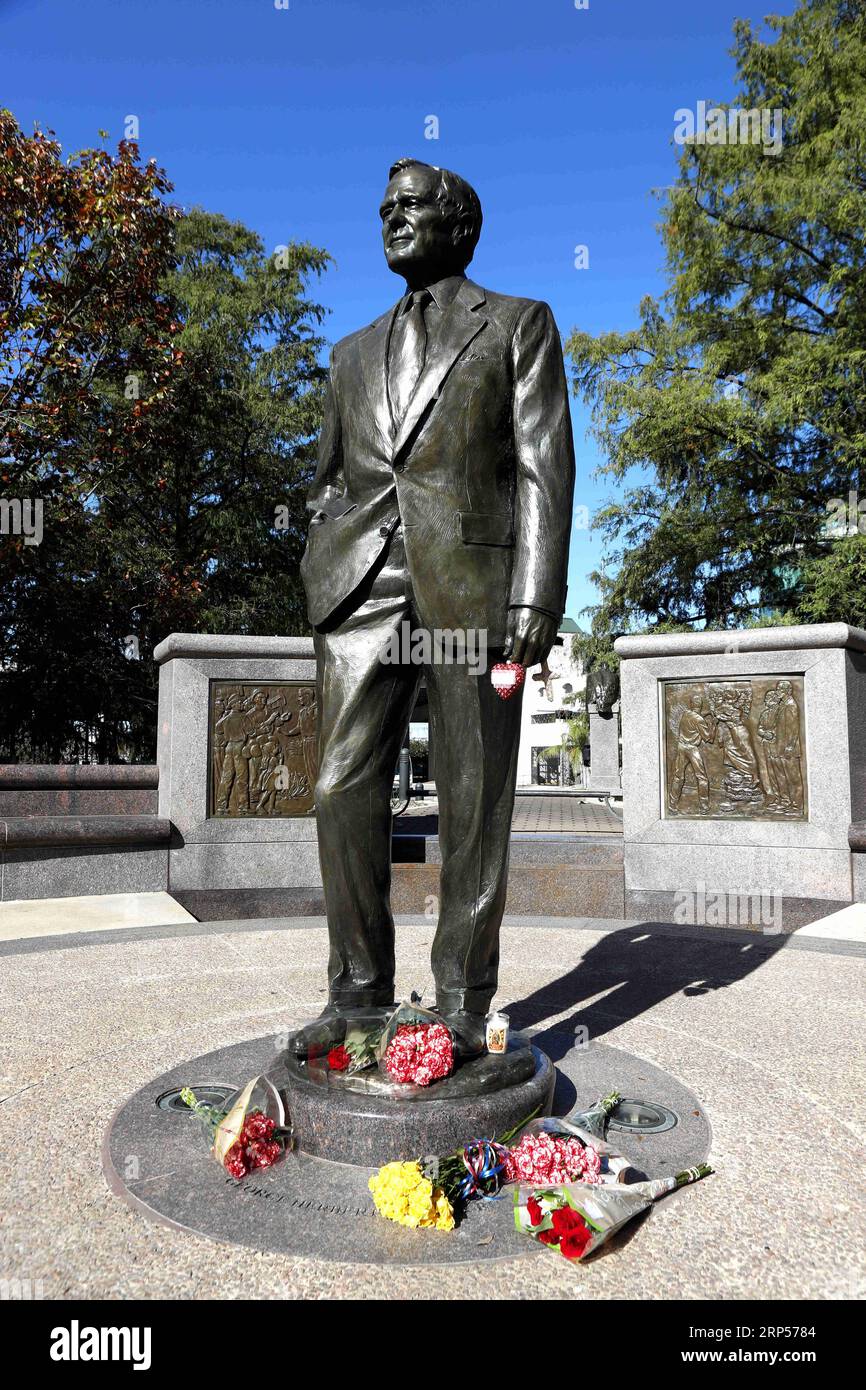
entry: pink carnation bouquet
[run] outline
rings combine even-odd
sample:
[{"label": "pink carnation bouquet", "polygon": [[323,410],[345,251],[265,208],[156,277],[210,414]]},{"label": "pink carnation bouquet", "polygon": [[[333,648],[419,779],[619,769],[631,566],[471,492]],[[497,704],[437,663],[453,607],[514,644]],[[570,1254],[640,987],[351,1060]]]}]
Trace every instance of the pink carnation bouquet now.
[{"label": "pink carnation bouquet", "polygon": [[414,1001],[400,1003],[389,1020],[382,1035],[378,1050],[380,1068],[392,1082],[426,1087],[450,1075],[454,1068],[454,1038],[449,1028],[433,1013],[420,1009]]},{"label": "pink carnation bouquet", "polygon": [[524,1134],[519,1143],[509,1151],[505,1161],[505,1181],[520,1182],[529,1185],[545,1186],[579,1181],[591,1184],[601,1183],[601,1154],[594,1146],[575,1137],[556,1136],[546,1132]]},{"label": "pink carnation bouquet", "polygon": [[626,1160],[612,1153],[605,1141],[610,1118],[621,1098],[619,1091],[611,1091],[588,1108],[563,1119],[550,1116],[532,1120],[519,1131],[505,1161],[504,1181],[543,1186],[579,1182],[594,1185],[613,1180],[629,1166]]},{"label": "pink carnation bouquet", "polygon": [[447,1027],[440,1023],[428,1024],[401,1024],[386,1049],[383,1060],[385,1069],[392,1080],[426,1086],[449,1075],[453,1069],[454,1062],[452,1037]]}]

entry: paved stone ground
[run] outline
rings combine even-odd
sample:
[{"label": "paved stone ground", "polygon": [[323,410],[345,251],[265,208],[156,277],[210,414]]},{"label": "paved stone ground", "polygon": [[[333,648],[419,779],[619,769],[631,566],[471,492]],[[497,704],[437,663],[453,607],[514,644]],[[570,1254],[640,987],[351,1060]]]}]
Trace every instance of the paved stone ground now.
[{"label": "paved stone ground", "polygon": [[[598,833],[622,835],[622,819],[602,801],[590,801],[582,802],[571,796],[517,795],[512,821],[512,833],[560,833],[577,834]],[[404,813],[395,820],[394,832],[437,834],[438,806],[434,796],[412,802]]]},{"label": "paved stone ground", "polygon": [[517,797],[512,822],[513,833],[563,833],[580,834],[591,833],[622,834],[622,820],[601,801],[580,802],[568,796]]},{"label": "paved stone ground", "polygon": [[[716,1176],[669,1199],[618,1249],[581,1268],[550,1256],[439,1269],[387,1269],[264,1255],[161,1228],[134,1213],[108,1191],[100,1167],[100,1145],[114,1110],[139,1086],[185,1059],[221,1046],[295,1026],[320,1008],[327,948],[324,930],[309,918],[281,923],[198,924],[99,937],[8,943],[4,946],[0,1024],[4,1041],[0,1142],[5,1155],[0,1240],[0,1277],[43,1280],[45,1298],[348,1297],[587,1299],[857,1298],[863,1295],[862,1149],[864,952],[861,946],[639,924],[513,919],[504,927],[501,1002],[555,1059],[569,1046],[575,1025],[672,1073],[701,1097],[712,1126]],[[400,925],[398,990],[429,989],[430,923]]]}]

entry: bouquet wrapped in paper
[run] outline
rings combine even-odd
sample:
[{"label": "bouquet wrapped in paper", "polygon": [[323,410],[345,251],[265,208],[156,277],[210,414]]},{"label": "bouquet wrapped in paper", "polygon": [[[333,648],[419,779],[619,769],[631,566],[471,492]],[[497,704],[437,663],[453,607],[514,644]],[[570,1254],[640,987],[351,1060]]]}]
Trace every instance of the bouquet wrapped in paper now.
[{"label": "bouquet wrapped in paper", "polygon": [[265,1076],[257,1076],[231,1098],[223,1111],[199,1102],[190,1087],[181,1091],[182,1099],[204,1125],[210,1138],[212,1155],[231,1176],[240,1180],[253,1171],[271,1166],[291,1144],[291,1128],[287,1125],[284,1108],[278,1090]]},{"label": "bouquet wrapped in paper", "polygon": [[377,1058],[376,1051],[383,1029],[383,1011],[359,1006],[351,1011],[321,1018],[304,1028],[305,1041],[303,1052],[294,1054],[301,1057],[308,1067],[310,1078],[324,1085],[343,1076],[350,1076],[376,1065]]},{"label": "bouquet wrapped in paper", "polygon": [[710,1175],[714,1170],[704,1163],[670,1177],[629,1184],[591,1185],[584,1183],[561,1184],[548,1187],[519,1187],[515,1193],[515,1223],[518,1230],[559,1251],[567,1259],[583,1259],[599,1248],[631,1220],[667,1193]]},{"label": "bouquet wrapped in paper", "polygon": [[455,1040],[452,1032],[438,1015],[423,1009],[413,999],[400,1003],[389,1018],[376,1048],[380,1071],[391,1081],[403,1085],[427,1086],[451,1074],[454,1068],[455,1054]]},{"label": "bouquet wrapped in paper", "polygon": [[622,1099],[621,1092],[614,1090],[598,1099],[584,1111],[572,1112],[561,1124],[570,1125],[580,1132],[585,1132],[595,1139],[605,1141],[607,1137],[611,1116]]},{"label": "bouquet wrapped in paper", "polygon": [[535,1119],[523,1126],[515,1137],[505,1162],[505,1180],[542,1186],[578,1182],[596,1184],[613,1180],[630,1167],[627,1160],[612,1150],[605,1141],[611,1114],[621,1099],[620,1092],[612,1091],[584,1111],[574,1113],[567,1118],[549,1116]]},{"label": "bouquet wrapped in paper", "polygon": [[350,1075],[374,1066],[377,1060],[377,1050],[383,1031],[381,1019],[374,1014],[369,1016],[359,1013],[347,1021],[345,1034],[341,1040],[333,1043],[327,1048],[326,1055],[328,1071]]}]

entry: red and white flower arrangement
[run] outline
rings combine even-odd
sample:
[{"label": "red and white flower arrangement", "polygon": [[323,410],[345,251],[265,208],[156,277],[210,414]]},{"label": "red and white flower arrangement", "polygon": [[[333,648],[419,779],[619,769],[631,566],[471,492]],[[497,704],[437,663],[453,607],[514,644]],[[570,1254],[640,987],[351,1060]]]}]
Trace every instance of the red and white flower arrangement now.
[{"label": "red and white flower arrangement", "polygon": [[600,1183],[602,1162],[600,1154],[596,1148],[573,1137],[557,1136],[544,1132],[524,1134],[518,1145],[509,1151],[505,1161],[505,1181],[542,1186],[580,1181],[591,1184]]},{"label": "red and white flower arrangement", "polygon": [[427,1086],[449,1075],[455,1066],[452,1035],[447,1027],[440,1023],[403,1023],[398,1026],[384,1053],[383,1066],[391,1079],[398,1082]]}]

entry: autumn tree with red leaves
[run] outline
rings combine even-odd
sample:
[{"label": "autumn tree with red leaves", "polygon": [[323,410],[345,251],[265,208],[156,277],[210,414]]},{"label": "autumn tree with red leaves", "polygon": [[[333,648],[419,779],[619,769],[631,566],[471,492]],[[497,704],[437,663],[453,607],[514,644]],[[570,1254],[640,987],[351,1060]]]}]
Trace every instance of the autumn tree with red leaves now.
[{"label": "autumn tree with red leaves", "polygon": [[[0,609],[0,760],[151,760],[155,751],[156,681],[151,648],[171,630],[254,632],[304,631],[305,621],[297,567],[303,540],[303,494],[310,475],[321,408],[320,325],[325,310],[305,297],[304,278],[325,268],[326,253],[293,242],[269,257],[256,233],[212,213],[182,213],[165,200],[172,186],[153,160],[143,165],[136,144],[122,141],[115,154],[92,148],[65,158],[52,134],[24,135],[9,112],[0,112]],[[41,508],[41,536],[23,533],[22,503]]]}]

